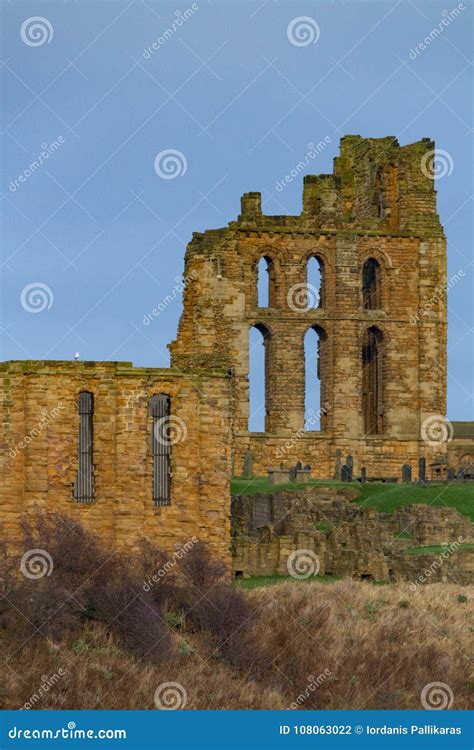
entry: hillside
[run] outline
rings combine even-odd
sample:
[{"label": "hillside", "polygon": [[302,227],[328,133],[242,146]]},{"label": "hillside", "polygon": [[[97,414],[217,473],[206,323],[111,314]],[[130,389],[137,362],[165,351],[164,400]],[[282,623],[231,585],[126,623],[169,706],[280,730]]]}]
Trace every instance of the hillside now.
[{"label": "hillside", "polygon": [[[231,659],[216,655],[214,639],[204,630],[195,633],[190,625],[167,616],[171,638],[170,648],[157,665],[123,647],[103,624],[87,623],[60,639],[37,637],[24,644],[13,632],[0,631],[0,649],[8,660],[0,693],[1,708],[18,708],[29,702],[33,708],[116,709],[155,709],[154,693],[162,683],[177,682],[188,709],[272,709],[289,708],[366,709],[422,708],[420,695],[426,685],[441,681],[453,695],[452,709],[467,709],[474,678],[469,671],[469,640],[474,626],[472,603],[474,591],[447,584],[425,586],[413,593],[407,584],[380,587],[348,580],[329,584],[286,583],[244,594],[254,613],[240,645],[242,652]],[[54,684],[47,688],[46,678]]]}]

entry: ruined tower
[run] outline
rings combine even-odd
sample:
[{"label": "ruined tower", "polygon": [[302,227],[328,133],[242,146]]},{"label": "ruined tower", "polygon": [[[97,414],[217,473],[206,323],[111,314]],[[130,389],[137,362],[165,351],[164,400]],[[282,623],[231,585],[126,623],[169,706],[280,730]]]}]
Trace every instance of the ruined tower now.
[{"label": "ruined tower", "polygon": [[[311,465],[315,476],[332,477],[337,456],[353,456],[355,472],[364,466],[373,477],[397,476],[403,463],[415,464],[420,454],[429,459],[445,454],[447,445],[426,443],[421,428],[429,417],[446,414],[446,296],[438,292],[446,287],[446,242],[437,212],[432,165],[434,143],[428,139],[401,147],[394,137],[367,139],[351,135],[341,138],[340,154],[334,161],[334,174],[305,176],[302,211],[298,216],[269,216],[262,213],[260,192],[245,193],[241,200],[241,215],[225,228],[195,234],[186,251],[184,308],[176,341],[171,344],[172,366],[184,371],[196,368],[223,369],[233,374],[232,415],[234,474],[243,473],[245,455],[251,452],[254,473],[264,473],[269,466],[291,466],[298,460]],[[265,432],[249,432],[249,330],[254,326],[261,332],[265,348]],[[306,431],[304,415],[305,387],[304,335],[310,328],[318,334],[317,371],[320,387],[320,431]],[[263,257],[268,273],[268,306],[259,306],[256,273]],[[308,284],[308,262],[315,257],[320,269],[320,288]]]}]

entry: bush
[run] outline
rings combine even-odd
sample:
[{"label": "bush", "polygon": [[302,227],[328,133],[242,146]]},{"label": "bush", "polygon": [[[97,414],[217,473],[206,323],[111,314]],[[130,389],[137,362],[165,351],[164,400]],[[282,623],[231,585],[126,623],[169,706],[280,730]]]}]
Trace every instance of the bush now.
[{"label": "bush", "polygon": [[[15,558],[16,576],[9,575],[8,594],[0,604],[0,625],[24,637],[41,635],[57,639],[81,625],[84,620],[102,621],[110,631],[116,634],[124,647],[152,662],[168,657],[170,650],[169,633],[157,598],[144,591],[141,570],[149,561],[145,554],[142,558],[127,557],[116,551],[106,551],[98,538],[84,529],[80,523],[57,513],[36,513],[32,520],[23,520],[23,548],[27,552]],[[33,562],[35,555],[45,565],[43,577],[35,577],[38,571]],[[25,555],[32,555],[25,563]],[[40,554],[30,552],[38,549]],[[18,575],[18,569],[25,571]]]},{"label": "bush", "polygon": [[21,558],[9,563],[8,575],[4,575],[9,596],[0,605],[0,624],[24,637],[41,635],[56,639],[77,628],[85,621],[99,621],[116,636],[123,647],[152,663],[168,658],[172,650],[172,628],[179,624],[181,629],[209,634],[211,650],[232,663],[240,663],[245,627],[251,616],[251,609],[243,593],[234,589],[224,564],[213,558],[206,544],[198,542],[179,558],[174,558],[145,539],[140,541],[136,552],[128,554],[106,550],[97,536],[84,529],[80,523],[60,514],[37,512],[31,520],[23,520],[23,550],[40,550],[49,568],[43,578],[18,576]]},{"label": "bush", "polygon": [[241,662],[241,653],[244,648],[243,640],[246,634],[245,627],[252,615],[252,609],[242,592],[233,588],[225,566],[219,561],[213,558],[209,549],[204,543],[199,542],[180,560],[180,568],[183,578],[181,605],[187,625],[193,629],[209,633],[212,638],[213,647],[217,654],[227,659],[230,663],[237,664]]}]

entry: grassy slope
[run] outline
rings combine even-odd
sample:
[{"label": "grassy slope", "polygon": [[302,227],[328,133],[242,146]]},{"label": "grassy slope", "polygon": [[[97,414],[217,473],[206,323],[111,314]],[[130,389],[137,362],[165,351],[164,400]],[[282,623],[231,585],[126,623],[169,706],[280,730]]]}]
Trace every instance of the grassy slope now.
[{"label": "grassy slope", "polygon": [[[429,486],[394,484],[367,484],[361,485],[357,483],[348,484],[329,480],[321,481],[313,480],[309,485],[354,487],[360,491],[360,497],[355,501],[358,505],[368,508],[373,508],[383,512],[392,513],[399,507],[417,503],[422,503],[440,507],[454,507],[462,514],[474,521],[474,484],[427,485]],[[251,495],[260,492],[271,492],[277,490],[286,490],[290,489],[299,490],[307,488],[308,484],[287,484],[275,486],[269,484],[266,477],[257,477],[250,479],[236,478],[232,480],[232,494],[246,494]]]},{"label": "grassy slope", "polygon": [[[256,605],[242,644],[242,663],[232,664],[214,654],[214,642],[207,633],[172,630],[172,645],[168,659],[155,665],[123,648],[101,624],[87,622],[79,629],[54,641],[38,635],[25,641],[15,633],[0,629],[0,650],[8,662],[0,688],[0,709],[17,709],[39,692],[45,675],[64,675],[31,706],[37,709],[155,709],[154,694],[164,682],[180,682],[187,694],[186,709],[285,709],[301,695],[306,696],[300,706],[304,709],[421,709],[420,694],[424,685],[438,681],[448,684],[454,695],[453,709],[468,709],[472,684],[468,659],[472,629],[474,587],[462,587],[449,583],[425,585],[412,592],[408,582],[381,587],[347,580],[309,586],[290,583],[260,589],[244,594]],[[314,692],[306,690],[315,675],[329,674]],[[185,639],[189,648],[181,647]],[[253,667],[249,671],[248,656]]]}]

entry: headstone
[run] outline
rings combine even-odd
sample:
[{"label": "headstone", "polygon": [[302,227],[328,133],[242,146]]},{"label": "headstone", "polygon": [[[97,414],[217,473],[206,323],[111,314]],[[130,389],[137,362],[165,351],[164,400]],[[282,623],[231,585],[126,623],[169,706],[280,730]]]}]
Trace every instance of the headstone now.
[{"label": "headstone", "polygon": [[365,483],[366,481],[366,469],[365,467],[361,467],[361,472],[360,479],[361,483]]},{"label": "headstone", "polygon": [[292,467],[290,468],[289,479],[290,483],[295,483],[296,481],[296,467]]},{"label": "headstone", "polygon": [[405,483],[411,483],[412,479],[412,473],[411,466],[406,464],[405,463],[402,467],[402,482]]},{"label": "headstone", "polygon": [[349,454],[346,458],[346,464],[349,474],[349,479],[346,481],[352,481],[353,477],[353,457]]},{"label": "headstone", "polygon": [[340,481],[341,479],[342,462],[341,459],[341,452],[338,448],[336,451],[336,459],[335,468],[334,479]]},{"label": "headstone", "polygon": [[244,478],[251,478],[253,474],[252,475],[253,469],[253,452],[250,450],[246,450],[244,458]]},{"label": "headstone", "polygon": [[454,468],[450,467],[447,470],[447,480],[450,481],[454,481],[456,477],[456,473]]},{"label": "headstone", "polygon": [[350,473],[349,468],[345,463],[342,467],[341,472],[341,480],[344,482],[349,482],[350,480]]},{"label": "headstone", "polygon": [[426,479],[426,460],[423,456],[418,459],[418,477],[420,482],[424,482]]},{"label": "headstone", "polygon": [[299,461],[297,462],[295,467],[296,471],[300,471],[302,469],[302,465],[301,461]]}]

